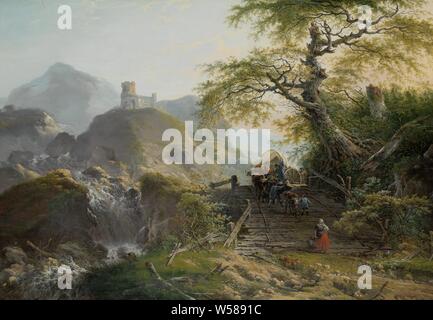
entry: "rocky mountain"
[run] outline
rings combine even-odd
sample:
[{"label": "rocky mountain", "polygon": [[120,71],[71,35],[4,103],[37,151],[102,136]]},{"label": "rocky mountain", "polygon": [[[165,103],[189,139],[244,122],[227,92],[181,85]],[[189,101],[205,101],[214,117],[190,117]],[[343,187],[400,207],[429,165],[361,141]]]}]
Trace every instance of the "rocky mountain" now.
[{"label": "rocky mountain", "polygon": [[[189,95],[173,100],[164,100],[160,101],[156,104],[156,108],[165,112],[175,117],[181,121],[194,121],[194,125],[196,128],[199,124],[198,111],[200,110],[199,101],[199,97],[192,95]],[[226,128],[230,127],[229,123],[223,119],[217,123],[216,128]]]},{"label": "rocky mountain", "polygon": [[20,108],[37,108],[45,111],[49,113],[58,121],[68,126],[68,131],[75,133],[79,133],[86,130],[93,117],[106,111],[119,104],[119,95],[113,85],[104,80],[78,70],[69,65],[61,63],[56,63],[49,68],[43,75],[15,89],[10,93],[7,103],[12,104]]},{"label": "rocky mountain", "polygon": [[7,106],[0,110],[0,161],[6,161],[13,151],[24,151],[36,154],[43,153],[48,144],[61,130],[57,123],[50,115],[43,111],[35,109],[27,109],[15,110],[12,106]]},{"label": "rocky mountain", "polygon": [[156,106],[158,109],[166,112],[177,118],[182,121],[190,120],[197,121],[197,117],[196,113],[199,109],[198,102],[198,96],[188,95],[178,99],[172,100],[163,100],[158,102]]},{"label": "rocky mountain", "polygon": [[79,161],[86,161],[88,165],[100,165],[109,171],[112,164],[121,164],[127,167],[129,172],[136,178],[140,177],[144,172],[154,171],[188,179],[197,178],[203,181],[208,173],[217,174],[215,168],[211,172],[205,166],[185,165],[166,165],[162,160],[162,151],[167,142],[162,142],[162,135],[165,130],[171,128],[178,129],[183,135],[184,131],[184,124],[174,117],[154,108],[146,108],[134,110],[113,109],[104,114],[95,117],[88,130],[77,137],[77,141],[70,153],[73,158]]}]

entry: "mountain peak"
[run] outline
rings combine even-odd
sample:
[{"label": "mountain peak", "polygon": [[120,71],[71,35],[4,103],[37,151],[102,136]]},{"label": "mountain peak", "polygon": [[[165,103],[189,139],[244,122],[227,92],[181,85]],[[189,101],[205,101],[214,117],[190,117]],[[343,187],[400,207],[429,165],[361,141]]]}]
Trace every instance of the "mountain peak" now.
[{"label": "mountain peak", "polygon": [[48,70],[50,72],[62,71],[60,72],[68,71],[76,71],[76,69],[72,66],[71,65],[59,62],[57,62],[49,67]]},{"label": "mountain peak", "polygon": [[78,133],[85,130],[93,117],[106,111],[117,105],[119,100],[119,95],[114,86],[104,80],[81,71],[66,63],[57,62],[49,67],[44,74],[15,89],[10,93],[7,103],[16,105],[19,108],[35,108],[44,110],[53,115],[56,120],[62,123],[70,126],[71,132]]}]

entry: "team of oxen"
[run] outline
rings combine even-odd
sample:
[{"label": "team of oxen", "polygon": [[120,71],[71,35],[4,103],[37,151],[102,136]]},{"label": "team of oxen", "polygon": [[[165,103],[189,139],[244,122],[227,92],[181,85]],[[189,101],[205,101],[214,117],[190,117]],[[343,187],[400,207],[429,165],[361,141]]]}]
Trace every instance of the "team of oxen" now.
[{"label": "team of oxen", "polygon": [[301,196],[294,192],[294,189],[287,180],[281,180],[271,175],[252,175],[252,183],[254,187],[256,197],[259,203],[265,203],[271,206],[278,202],[286,214],[288,213],[293,216],[304,215],[308,215],[308,210],[310,202],[304,193]]}]

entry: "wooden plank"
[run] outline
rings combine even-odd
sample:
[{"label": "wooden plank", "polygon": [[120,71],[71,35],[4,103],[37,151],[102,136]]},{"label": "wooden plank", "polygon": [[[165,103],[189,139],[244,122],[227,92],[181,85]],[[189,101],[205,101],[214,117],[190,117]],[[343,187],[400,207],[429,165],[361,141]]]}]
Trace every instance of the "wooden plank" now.
[{"label": "wooden plank", "polygon": [[229,180],[226,180],[214,183],[212,181],[209,185],[212,189],[228,184],[231,182],[231,179],[227,179]]},{"label": "wooden plank", "polygon": [[236,239],[238,234],[241,229],[242,226],[250,214],[251,212],[251,203],[248,199],[247,202],[248,204],[246,209],[242,215],[236,223],[236,224],[231,233],[227,239],[224,244],[224,247],[228,247],[231,246],[232,242]]}]

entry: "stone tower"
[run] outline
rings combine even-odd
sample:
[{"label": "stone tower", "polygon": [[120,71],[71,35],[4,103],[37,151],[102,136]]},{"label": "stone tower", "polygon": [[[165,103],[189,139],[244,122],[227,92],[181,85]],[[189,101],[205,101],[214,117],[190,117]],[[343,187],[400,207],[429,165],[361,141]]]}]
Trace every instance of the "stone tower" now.
[{"label": "stone tower", "polygon": [[124,81],[126,82],[122,82],[121,87],[122,87],[121,98],[121,107],[127,109],[134,109],[138,106],[137,103],[136,85],[135,81]]},{"label": "stone tower", "polygon": [[126,81],[121,84],[122,89],[121,96],[121,108],[128,109],[136,109],[150,107],[155,107],[157,100],[157,94],[153,93],[151,97],[141,96],[137,95],[136,90],[136,85],[135,81]]}]

